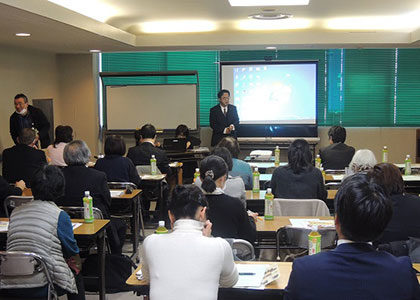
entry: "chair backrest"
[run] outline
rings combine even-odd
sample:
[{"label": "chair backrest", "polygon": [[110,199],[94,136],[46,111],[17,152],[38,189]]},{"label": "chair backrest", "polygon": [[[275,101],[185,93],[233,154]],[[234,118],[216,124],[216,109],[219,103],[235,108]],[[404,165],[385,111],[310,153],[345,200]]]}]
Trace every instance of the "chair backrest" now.
[{"label": "chair backrest", "polygon": [[34,197],[32,196],[8,196],[4,201],[4,209],[7,217],[9,218],[11,213],[14,208],[18,207],[23,204],[30,202],[34,200]]},{"label": "chair backrest", "polygon": [[255,260],[255,252],[254,248],[252,244],[246,240],[240,239],[226,238],[225,240],[229,243],[232,249],[233,254],[235,262],[236,261],[248,261]]},{"label": "chair backrest", "polygon": [[[75,219],[83,219],[84,217],[84,208],[82,207],[72,207],[60,206],[59,208],[63,210],[69,214],[70,218]],[[93,213],[94,219],[103,219],[103,215],[100,209],[95,207],[93,207]]]},{"label": "chair backrest", "polygon": [[131,182],[107,182],[109,189],[127,189],[129,186],[132,189],[137,189],[137,185]]},{"label": "chair backrest", "polygon": [[[143,175],[150,175],[151,173],[151,166],[149,165],[137,165],[136,168],[137,171],[140,176]],[[161,173],[158,167],[157,170],[157,174],[161,174]]]},{"label": "chair backrest", "polygon": [[[13,287],[13,286],[8,279],[12,279],[15,283],[19,277],[26,278],[29,276],[36,275],[41,273],[44,274],[48,284],[48,300],[53,299],[58,299],[51,276],[48,270],[44,259],[40,256],[34,253],[30,253],[19,251],[12,251],[8,252],[4,251],[0,251],[0,282],[4,282],[7,283],[8,288],[22,288],[20,287]],[[2,288],[4,288],[4,284],[2,284]]]},{"label": "chair backrest", "polygon": [[329,210],[326,204],[322,200],[316,199],[274,199],[274,208],[273,208],[275,216],[330,216]]}]

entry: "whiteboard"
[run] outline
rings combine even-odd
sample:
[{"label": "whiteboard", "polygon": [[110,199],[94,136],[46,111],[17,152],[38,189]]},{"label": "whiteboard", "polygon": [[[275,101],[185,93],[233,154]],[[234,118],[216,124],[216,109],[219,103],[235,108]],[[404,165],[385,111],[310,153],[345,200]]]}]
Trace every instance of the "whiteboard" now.
[{"label": "whiteboard", "polygon": [[147,123],[151,123],[158,129],[174,129],[180,124],[184,124],[192,130],[197,129],[197,96],[195,84],[179,84],[175,85],[143,85],[121,86],[106,86],[106,117],[108,130],[133,130]]}]

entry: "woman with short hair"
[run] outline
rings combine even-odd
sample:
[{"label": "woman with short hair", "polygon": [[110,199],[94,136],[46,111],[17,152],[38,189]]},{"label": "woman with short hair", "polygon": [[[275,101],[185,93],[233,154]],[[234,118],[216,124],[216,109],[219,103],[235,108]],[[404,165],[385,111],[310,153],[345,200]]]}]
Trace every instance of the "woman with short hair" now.
[{"label": "woman with short hair", "polygon": [[[10,219],[7,241],[7,251],[23,251],[36,253],[44,259],[53,282],[60,295],[66,293],[69,299],[85,299],[83,280],[80,273],[81,265],[78,246],[73,234],[73,228],[69,215],[55,204],[56,200],[64,195],[65,179],[60,169],[55,166],[45,165],[35,172],[31,184],[34,200],[13,210]],[[38,276],[26,276],[28,277],[19,279],[22,289],[12,291],[14,295],[18,294],[24,297],[45,297],[47,293],[46,280]],[[1,283],[7,288],[7,281]],[[35,287],[31,289],[24,289],[29,286]]]},{"label": "woman with short hair", "polygon": [[312,155],[310,151],[308,142],[302,139],[297,139],[289,146],[288,153],[288,164],[285,166],[276,168],[272,176],[271,185],[275,198],[296,199],[316,199],[325,200],[327,196],[327,192],[323,181],[323,177],[321,171],[312,165]]},{"label": "woman with short hair", "polygon": [[403,179],[400,171],[397,166],[387,163],[381,163],[374,166],[373,169],[368,172],[368,174],[377,184],[381,186],[390,197],[393,205],[393,214],[391,220],[388,224],[380,240],[380,241],[385,243],[395,241],[406,240],[410,237],[420,237],[420,196],[405,193]]},{"label": "woman with short hair", "polygon": [[238,281],[238,272],[233,260],[233,255],[230,245],[224,240],[220,238],[211,238],[212,225],[207,219],[206,215],[208,204],[205,197],[199,188],[193,185],[175,187],[169,207],[169,215],[173,232],[168,234],[154,234],[147,237],[143,244],[142,274],[150,283],[150,298],[155,300],[178,299],[191,299],[216,300],[219,287],[231,287]]},{"label": "woman with short hair", "polygon": [[55,130],[55,139],[52,145],[47,146],[47,155],[50,165],[54,165],[62,167],[67,166],[64,160],[63,156],[63,152],[66,145],[73,140],[73,131],[72,127],[65,125],[58,125]]},{"label": "woman with short hair", "polygon": [[242,178],[245,185],[246,190],[251,190],[253,186],[252,181],[252,170],[249,164],[242,160],[238,159],[240,152],[240,147],[238,142],[236,138],[230,137],[225,137],[219,142],[218,147],[224,147],[228,149],[232,156],[232,168],[229,172],[229,176],[230,175],[234,177],[239,176]]},{"label": "woman with short hair", "polygon": [[352,159],[349,165],[349,169],[352,174],[362,172],[366,172],[372,169],[377,163],[377,161],[374,154],[371,150],[367,149],[359,149],[361,150],[357,150]]},{"label": "woman with short hair", "polygon": [[254,215],[248,216],[247,212],[239,199],[226,195],[223,190],[227,179],[228,168],[225,162],[221,157],[214,155],[210,155],[203,160],[200,165],[200,178],[202,182],[201,187],[205,193],[209,206],[209,219],[213,224],[213,235],[225,238],[236,238],[248,240],[252,244],[256,238],[256,230],[255,226]]},{"label": "woman with short hair", "polygon": [[124,156],[126,152],[126,145],[124,139],[119,135],[111,135],[106,138],[104,148],[105,156],[97,160],[94,168],[105,173],[106,173],[108,182],[131,182],[139,186],[140,182],[140,178],[136,169],[132,161],[128,158]]}]

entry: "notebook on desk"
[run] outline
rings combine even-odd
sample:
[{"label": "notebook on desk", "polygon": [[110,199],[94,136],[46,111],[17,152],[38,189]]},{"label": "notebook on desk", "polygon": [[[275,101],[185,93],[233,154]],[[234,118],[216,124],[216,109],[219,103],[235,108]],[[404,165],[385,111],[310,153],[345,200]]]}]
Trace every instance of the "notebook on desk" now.
[{"label": "notebook on desk", "polygon": [[163,144],[163,149],[168,152],[185,152],[186,150],[186,146],[187,140],[184,138],[178,139],[180,138],[173,138],[169,139],[164,139]]}]

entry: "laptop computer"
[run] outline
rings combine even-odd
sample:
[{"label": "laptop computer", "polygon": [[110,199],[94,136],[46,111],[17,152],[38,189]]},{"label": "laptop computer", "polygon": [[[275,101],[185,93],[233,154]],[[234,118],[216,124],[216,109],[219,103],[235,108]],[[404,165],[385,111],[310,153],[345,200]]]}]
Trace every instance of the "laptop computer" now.
[{"label": "laptop computer", "polygon": [[187,140],[184,138],[172,138],[170,139],[164,139],[163,144],[163,148],[165,151],[172,152],[185,152],[186,150],[186,146]]}]

